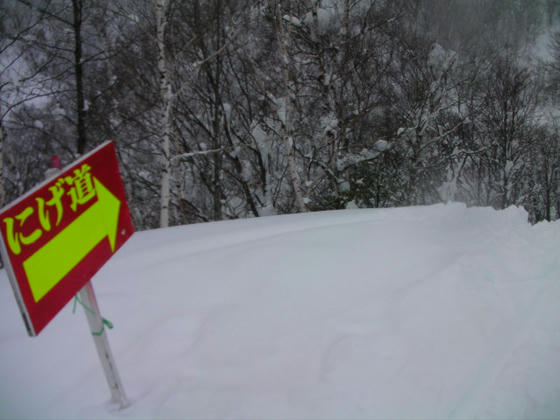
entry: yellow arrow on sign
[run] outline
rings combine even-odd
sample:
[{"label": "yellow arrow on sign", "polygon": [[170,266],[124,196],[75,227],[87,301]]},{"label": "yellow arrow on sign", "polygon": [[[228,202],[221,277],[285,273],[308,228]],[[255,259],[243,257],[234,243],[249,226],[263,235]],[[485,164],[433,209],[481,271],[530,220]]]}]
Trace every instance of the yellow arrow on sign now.
[{"label": "yellow arrow on sign", "polygon": [[94,177],[94,183],[97,194],[98,201],[94,204],[55,237],[26,260],[23,265],[35,302],[39,301],[103,240],[108,237],[112,251],[115,252],[115,246],[121,202],[100,182]]}]

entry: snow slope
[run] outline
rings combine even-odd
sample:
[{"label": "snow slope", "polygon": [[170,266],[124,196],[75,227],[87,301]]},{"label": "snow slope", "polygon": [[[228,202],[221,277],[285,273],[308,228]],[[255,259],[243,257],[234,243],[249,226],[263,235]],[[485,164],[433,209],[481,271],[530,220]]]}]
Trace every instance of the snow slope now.
[{"label": "snow slope", "polygon": [[560,223],[528,224],[525,211],[513,207],[503,211],[452,204],[398,209],[354,210],[273,217],[170,228],[137,233],[95,277],[94,282],[102,312],[116,325],[109,338],[131,406],[119,411],[107,404],[109,394],[82,310],[73,315],[70,303],[38,337],[28,339],[4,271],[0,280],[0,418],[282,418],[560,418]]}]

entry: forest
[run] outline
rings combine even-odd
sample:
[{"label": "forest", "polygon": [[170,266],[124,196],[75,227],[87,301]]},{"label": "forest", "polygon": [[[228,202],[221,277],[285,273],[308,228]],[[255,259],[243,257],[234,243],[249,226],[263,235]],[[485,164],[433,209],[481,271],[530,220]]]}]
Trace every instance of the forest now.
[{"label": "forest", "polygon": [[138,230],[201,222],[321,210],[422,205],[452,201],[501,209],[513,205],[525,207],[532,222],[560,219],[560,0],[0,0],[0,202],[3,206],[42,181],[54,155],[67,164],[108,139],[115,143],[132,217]]}]

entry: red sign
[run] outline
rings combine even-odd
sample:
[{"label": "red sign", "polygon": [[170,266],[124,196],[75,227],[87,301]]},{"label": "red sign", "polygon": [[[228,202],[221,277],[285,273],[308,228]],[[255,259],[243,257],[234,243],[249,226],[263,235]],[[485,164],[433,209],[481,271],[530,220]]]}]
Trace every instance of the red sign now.
[{"label": "red sign", "polygon": [[106,142],[44,182],[0,211],[0,225],[1,235],[0,248],[5,265],[29,334],[36,336],[62,308],[91,278],[134,232],[118,167],[114,143]]}]

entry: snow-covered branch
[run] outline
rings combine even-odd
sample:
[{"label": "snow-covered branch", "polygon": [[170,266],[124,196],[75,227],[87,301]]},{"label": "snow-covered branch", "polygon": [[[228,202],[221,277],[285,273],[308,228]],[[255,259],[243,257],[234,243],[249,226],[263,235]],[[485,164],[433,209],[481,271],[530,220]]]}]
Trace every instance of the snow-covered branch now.
[{"label": "snow-covered branch", "polygon": [[206,155],[214,153],[218,153],[228,149],[228,147],[221,147],[223,148],[219,148],[210,150],[205,150],[193,152],[185,153],[178,155],[176,155],[171,158],[171,162],[175,162],[181,160],[190,158],[200,156]]}]

